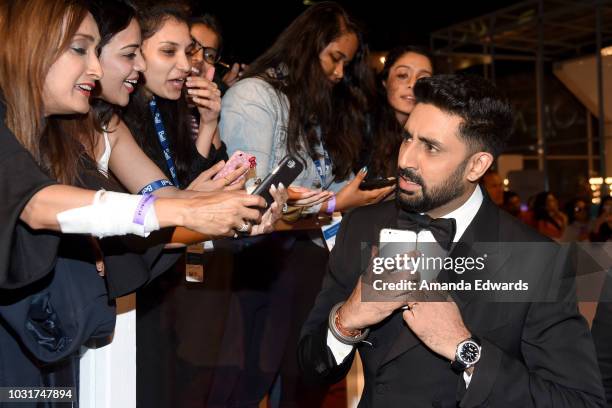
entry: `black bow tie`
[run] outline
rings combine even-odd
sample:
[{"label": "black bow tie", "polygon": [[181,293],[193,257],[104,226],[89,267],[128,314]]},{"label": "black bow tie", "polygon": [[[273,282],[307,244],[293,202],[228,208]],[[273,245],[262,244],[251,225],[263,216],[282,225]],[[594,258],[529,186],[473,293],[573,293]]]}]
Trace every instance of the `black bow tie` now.
[{"label": "black bow tie", "polygon": [[434,219],[424,213],[423,215],[413,212],[411,212],[400,209],[398,215],[398,227],[401,229],[412,230],[418,233],[419,231],[424,229],[430,231],[438,243],[446,250],[450,250],[456,231],[456,223],[454,218],[440,218]]}]

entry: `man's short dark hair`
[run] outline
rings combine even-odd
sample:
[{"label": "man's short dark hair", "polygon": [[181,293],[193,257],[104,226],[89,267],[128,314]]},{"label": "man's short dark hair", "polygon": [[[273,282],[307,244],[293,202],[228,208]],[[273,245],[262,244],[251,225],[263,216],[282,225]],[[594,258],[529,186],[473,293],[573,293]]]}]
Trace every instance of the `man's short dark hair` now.
[{"label": "man's short dark hair", "polygon": [[486,151],[497,157],[503,149],[512,132],[513,118],[512,109],[509,102],[495,87],[492,83],[481,77],[469,75],[445,74],[419,79],[414,88],[414,92],[417,103],[430,104],[447,113],[461,117],[463,121],[459,129],[459,134],[467,143],[473,151]]}]

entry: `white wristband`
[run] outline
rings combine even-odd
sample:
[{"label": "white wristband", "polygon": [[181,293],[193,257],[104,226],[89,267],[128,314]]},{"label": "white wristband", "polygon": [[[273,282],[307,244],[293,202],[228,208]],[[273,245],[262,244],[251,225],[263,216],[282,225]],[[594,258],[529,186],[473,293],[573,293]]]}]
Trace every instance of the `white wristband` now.
[{"label": "white wristband", "polygon": [[62,233],[88,233],[100,238],[108,236],[132,234],[147,237],[151,231],[159,230],[159,224],[153,205],[147,212],[144,219],[144,225],[134,224],[134,214],[142,196],[100,190],[95,194],[93,203],[88,206],[71,209],[57,214],[57,220]]}]

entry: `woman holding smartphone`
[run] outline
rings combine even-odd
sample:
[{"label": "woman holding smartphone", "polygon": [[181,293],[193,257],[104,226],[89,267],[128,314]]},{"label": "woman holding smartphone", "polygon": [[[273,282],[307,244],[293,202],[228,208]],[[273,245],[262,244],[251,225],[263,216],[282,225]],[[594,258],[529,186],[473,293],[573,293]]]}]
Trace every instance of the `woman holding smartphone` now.
[{"label": "woman holding smartphone", "polygon": [[[92,133],[88,138],[77,131],[67,132],[75,114],[85,114],[90,110],[89,99],[96,82],[104,76],[95,50],[101,39],[95,21],[80,2],[65,0],[24,0],[17,2],[3,2],[0,6],[0,34],[4,41],[0,54],[0,136],[3,148],[0,158],[0,187],[5,192],[0,209],[4,223],[0,233],[0,287],[2,294],[0,308],[0,385],[5,386],[74,386],[78,373],[74,358],[81,344],[91,339],[108,336],[112,331],[115,313],[107,298],[105,282],[96,269],[97,253],[89,238],[130,234],[145,236],[161,228],[182,225],[206,234],[231,236],[247,219],[259,220],[259,211],[248,207],[264,205],[261,198],[238,193],[214,193],[188,199],[170,199],[83,189],[72,185],[83,185],[98,173],[95,165],[97,141]],[[232,216],[227,213],[228,207],[238,211]]]},{"label": "woman holding smartphone", "polygon": [[[176,188],[204,190],[208,184],[226,189],[240,189],[244,184],[233,184],[249,167],[243,166],[221,179],[212,180],[213,176],[223,168],[227,155],[218,135],[217,122],[220,106],[220,95],[216,85],[210,80],[211,70],[201,76],[193,75],[190,57],[194,48],[184,10],[176,5],[158,3],[138,8],[138,19],[141,26],[143,67],[138,84],[129,98],[129,104],[118,113],[122,120],[113,130],[120,146],[115,147],[117,161],[111,156],[109,164],[112,171],[128,189],[143,189],[175,192]],[[151,360],[149,355],[161,352],[167,357],[177,349],[171,342],[174,337],[174,326],[163,326],[167,314],[174,314],[183,302],[193,300],[195,308],[200,309],[198,324],[207,322],[206,313],[218,313],[220,305],[211,305],[212,293],[202,293],[201,288],[186,287],[184,271],[181,264],[140,291],[137,297],[138,365],[141,370],[138,379],[150,392],[139,393],[139,404],[145,406],[159,403],[166,387],[171,385],[166,376],[173,372],[171,366],[157,367],[164,361],[174,362],[173,357]],[[137,156],[135,147],[139,147],[164,174],[154,176],[153,169],[148,171],[149,179],[143,184],[145,167],[136,172],[131,165]],[[272,192],[277,201],[261,220],[275,221],[278,217],[278,210],[284,201],[284,188]],[[198,109],[198,124],[196,133],[192,133],[189,101]],[[253,234],[271,230],[244,222],[240,231]],[[192,310],[178,310],[181,317],[174,319],[180,323],[183,314],[192,316]],[[102,99],[109,99],[104,94],[104,84],[102,84]],[[125,77],[133,80],[133,73]],[[219,275],[228,275],[221,269]],[[155,337],[156,342],[146,341]],[[102,49],[102,61],[106,57]],[[170,332],[160,331],[166,327]],[[164,187],[169,182],[173,187]],[[133,147],[132,136],[136,143]]]},{"label": "woman holding smartphone", "polygon": [[[358,164],[363,138],[367,128],[366,113],[372,105],[373,81],[367,62],[367,48],[358,25],[337,3],[321,2],[311,6],[286,28],[267,51],[251,63],[241,79],[227,91],[223,98],[220,124],[221,138],[227,145],[229,153],[238,150],[257,156],[257,177],[264,177],[288,154],[296,155],[306,167],[290,188],[290,205],[298,208],[302,215],[341,212],[380,201],[394,190],[393,186],[371,190],[360,190],[359,185],[369,171],[365,167],[353,174]],[[284,356],[290,369],[282,377],[283,389],[290,390],[297,380],[296,352],[294,345],[308,306],[316,294],[327,258],[327,250],[319,239],[306,232],[290,232],[276,238],[283,243],[275,260],[264,259],[251,245],[245,249],[235,272],[244,282],[238,294],[242,303],[242,321],[253,322],[244,329],[245,366],[235,369],[236,382],[219,380],[209,403],[214,406],[249,406],[263,397],[277,376]],[[265,280],[256,284],[248,280],[247,265],[256,265],[269,271]],[[262,248],[275,244],[268,241],[258,244]],[[260,378],[257,382],[249,383],[246,378]]]}]

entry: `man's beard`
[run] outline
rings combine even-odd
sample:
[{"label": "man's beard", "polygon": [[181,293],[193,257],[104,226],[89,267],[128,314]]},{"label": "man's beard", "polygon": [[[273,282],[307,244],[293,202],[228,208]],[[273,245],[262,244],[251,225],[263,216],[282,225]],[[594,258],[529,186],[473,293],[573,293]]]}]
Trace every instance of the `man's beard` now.
[{"label": "man's beard", "polygon": [[[468,163],[467,159],[462,162],[450,176],[438,186],[432,187],[427,187],[422,178],[411,169],[407,168],[398,168],[397,186],[398,194],[396,194],[396,199],[398,203],[404,210],[421,213],[425,213],[442,206],[465,193],[466,188],[463,182],[463,174]],[[411,192],[401,189],[399,184],[400,178],[412,182],[421,186],[420,191]]]}]

